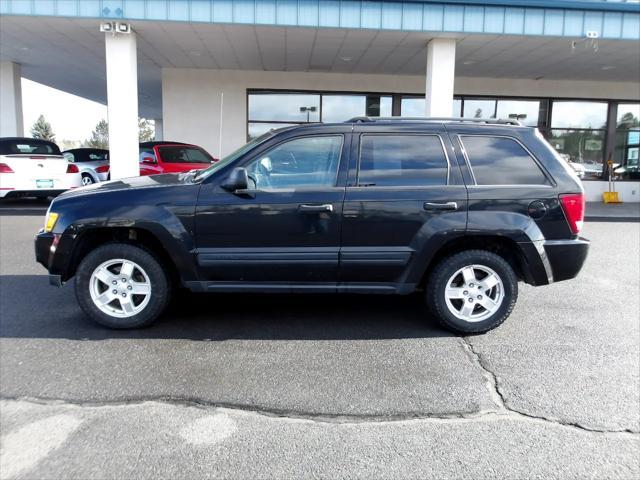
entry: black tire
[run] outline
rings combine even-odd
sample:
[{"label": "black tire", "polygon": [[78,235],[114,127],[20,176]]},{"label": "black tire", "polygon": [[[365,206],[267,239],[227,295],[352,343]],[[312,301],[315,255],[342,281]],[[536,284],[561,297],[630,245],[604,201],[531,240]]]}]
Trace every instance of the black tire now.
[{"label": "black tire", "polygon": [[[468,250],[443,258],[431,273],[427,283],[426,300],[431,312],[442,326],[457,333],[469,334],[486,332],[502,324],[510,315],[516,303],[518,294],[518,281],[515,273],[507,261],[499,255],[483,250]],[[445,289],[450,278],[459,270],[469,265],[477,265],[489,267],[501,280],[504,290],[504,297],[501,305],[492,315],[485,319],[478,321],[466,321],[453,314],[448,308],[445,297]]]},{"label": "black tire", "polygon": [[[95,179],[91,175],[87,173],[83,173],[81,176],[82,180],[82,185],[85,186],[91,185],[95,184],[96,183]],[[88,181],[90,182],[85,185],[85,179],[86,179],[90,180]]]},{"label": "black tire", "polygon": [[[85,257],[77,268],[75,282],[75,292],[78,303],[84,312],[97,323],[114,329],[128,329],[145,327],[153,323],[162,313],[168,305],[171,295],[171,287],[169,277],[163,268],[159,260],[150,252],[144,249],[133,245],[121,243],[108,243],[92,251]],[[151,285],[151,293],[147,305],[139,312],[132,316],[123,318],[107,314],[98,308],[92,300],[90,290],[90,282],[93,272],[103,263],[113,259],[123,259],[132,261],[144,269]]]}]

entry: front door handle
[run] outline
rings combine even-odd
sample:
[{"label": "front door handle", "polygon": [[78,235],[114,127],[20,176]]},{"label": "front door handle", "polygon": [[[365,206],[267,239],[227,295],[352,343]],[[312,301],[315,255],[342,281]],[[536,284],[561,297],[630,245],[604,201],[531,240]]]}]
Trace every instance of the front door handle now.
[{"label": "front door handle", "polygon": [[458,206],[456,202],[436,203],[428,202],[423,203],[423,210],[436,210],[440,211],[447,210],[457,210]]},{"label": "front door handle", "polygon": [[333,211],[333,204],[311,205],[306,204],[302,204],[298,206],[300,212],[308,213],[331,212]]}]

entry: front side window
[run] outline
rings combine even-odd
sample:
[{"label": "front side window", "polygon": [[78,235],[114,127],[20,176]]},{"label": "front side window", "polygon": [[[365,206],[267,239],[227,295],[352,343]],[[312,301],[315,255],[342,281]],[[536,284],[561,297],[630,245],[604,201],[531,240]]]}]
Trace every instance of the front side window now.
[{"label": "front side window", "polygon": [[542,170],[528,152],[514,139],[506,137],[476,136],[463,136],[461,138],[477,185],[550,185]]},{"label": "front side window", "polygon": [[156,162],[154,150],[150,148],[142,148],[144,149],[140,149],[139,160],[141,162],[145,161],[148,162],[152,162],[150,163]]},{"label": "front side window", "polygon": [[324,187],[330,187],[335,185],[337,176],[343,140],[343,135],[307,137],[292,139],[281,144],[262,154],[247,166],[248,175],[256,182],[256,188],[261,190]]},{"label": "front side window", "polygon": [[440,138],[435,135],[361,135],[358,186],[417,186],[446,185],[448,177],[448,162]]}]

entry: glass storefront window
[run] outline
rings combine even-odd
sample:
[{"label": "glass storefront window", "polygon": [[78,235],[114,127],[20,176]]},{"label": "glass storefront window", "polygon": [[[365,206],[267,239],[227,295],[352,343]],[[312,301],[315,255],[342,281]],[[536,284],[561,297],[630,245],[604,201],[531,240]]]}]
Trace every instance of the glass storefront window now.
[{"label": "glass storefront window", "polygon": [[584,168],[584,179],[602,179],[604,175],[604,168],[603,163],[604,157],[608,106],[608,102],[570,101],[552,101],[550,143],[555,147],[559,154],[569,161],[582,166],[573,168]]},{"label": "glass storefront window", "polygon": [[602,178],[603,170],[602,158],[604,153],[605,135],[605,130],[553,130],[549,142],[560,155],[564,159],[569,162],[582,165],[584,172],[584,179],[598,179]]},{"label": "glass storefront window", "polygon": [[[424,117],[426,108],[424,97],[401,97],[401,117]],[[456,117],[460,117],[461,115],[462,101],[459,99],[454,99],[451,116]]]},{"label": "glass storefront window", "polygon": [[551,128],[576,129],[580,128],[587,129],[606,129],[608,104],[604,102],[570,101],[553,101],[552,106]]},{"label": "glass storefront window", "polygon": [[539,123],[540,101],[534,100],[497,100],[497,118],[502,119],[515,119],[528,126],[536,127]]},{"label": "glass storefront window", "polygon": [[251,93],[248,99],[248,109],[249,121],[255,121],[308,122],[320,122],[320,95],[316,94],[278,93]]},{"label": "glass storefront window", "polygon": [[369,116],[373,117],[382,116],[391,116],[391,107],[392,103],[391,96],[369,95],[344,95],[322,94],[322,122],[328,123],[337,122],[343,122],[351,118],[359,116]]},{"label": "glass storefront window", "polygon": [[640,146],[640,104],[619,104],[618,109],[616,127],[616,134],[614,158],[614,173],[622,179],[640,180],[640,162],[639,158]]},{"label": "glass storefront window", "polygon": [[260,136],[269,131],[285,127],[298,125],[293,123],[288,124],[286,123],[278,123],[256,122],[249,122],[248,127],[248,140],[254,139]]},{"label": "glass storefront window", "polygon": [[345,121],[351,118],[364,115],[366,110],[366,96],[362,95],[322,95],[322,121],[328,123]]},{"label": "glass storefront window", "polygon": [[425,99],[424,97],[402,97],[401,102],[401,117],[424,117],[426,108]]},{"label": "glass storefront window", "polygon": [[465,99],[463,107],[463,117],[468,118],[495,118],[496,114],[496,100],[487,100]]}]

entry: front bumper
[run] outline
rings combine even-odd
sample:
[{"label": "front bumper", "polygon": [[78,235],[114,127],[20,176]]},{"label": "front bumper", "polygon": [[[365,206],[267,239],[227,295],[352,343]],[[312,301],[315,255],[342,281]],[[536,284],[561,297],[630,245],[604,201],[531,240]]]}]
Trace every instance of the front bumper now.
[{"label": "front bumper", "polygon": [[61,286],[63,283],[63,277],[58,265],[56,265],[56,253],[59,243],[61,235],[52,233],[45,233],[44,231],[40,231],[36,236],[35,241],[35,253],[36,261],[45,267],[49,272],[49,284],[56,286]]}]

